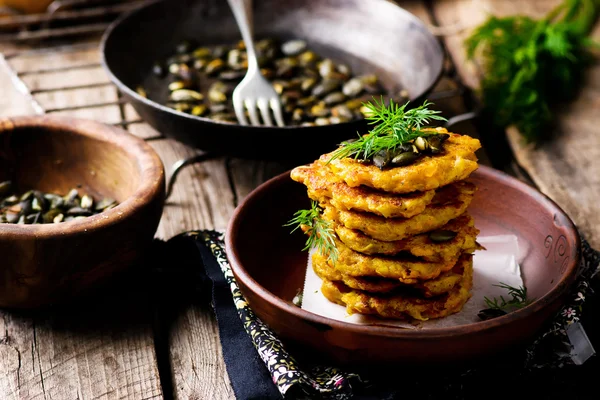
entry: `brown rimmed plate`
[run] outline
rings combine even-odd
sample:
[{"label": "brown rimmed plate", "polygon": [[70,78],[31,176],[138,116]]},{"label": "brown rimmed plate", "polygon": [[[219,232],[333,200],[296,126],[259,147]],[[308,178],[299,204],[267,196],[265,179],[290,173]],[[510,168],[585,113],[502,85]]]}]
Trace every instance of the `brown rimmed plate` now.
[{"label": "brown rimmed plate", "polygon": [[558,310],[565,294],[575,278],[580,256],[580,238],[572,221],[552,200],[533,188],[497,170],[482,166],[469,179],[478,186],[477,194],[469,209],[482,236],[508,234],[517,235],[519,243],[519,261],[529,296],[535,299],[530,305],[501,317],[457,327],[420,330],[410,330],[381,326],[369,326],[346,323],[316,315],[293,305],[292,299],[303,285],[308,254],[302,250],[306,238],[300,233],[289,234],[291,228],[283,226],[298,209],[310,207],[304,186],[291,180],[288,172],[267,181],[248,196],[238,208],[229,224],[226,237],[229,261],[240,288],[256,315],[290,344],[307,347],[323,357],[344,364],[397,362],[419,364],[465,361],[499,353],[532,338]]}]

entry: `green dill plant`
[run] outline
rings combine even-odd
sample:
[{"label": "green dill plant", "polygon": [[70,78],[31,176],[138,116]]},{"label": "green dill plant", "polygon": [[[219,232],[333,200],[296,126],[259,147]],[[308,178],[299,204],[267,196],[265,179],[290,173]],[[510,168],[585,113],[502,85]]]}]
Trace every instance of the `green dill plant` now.
[{"label": "green dill plant", "polygon": [[296,212],[291,220],[283,226],[294,226],[292,233],[298,229],[304,228],[305,232],[308,236],[303,251],[309,250],[316,247],[317,251],[324,255],[327,255],[329,260],[335,263],[338,257],[338,251],[335,240],[335,233],[331,222],[323,219],[321,215],[322,210],[318,203],[313,200],[310,209],[300,210]]},{"label": "green dill plant", "polygon": [[366,135],[359,135],[356,139],[344,142],[333,153],[329,161],[349,157],[364,160],[370,159],[382,150],[393,151],[402,145],[410,142],[417,138],[437,135],[437,133],[422,130],[433,120],[446,121],[445,117],[439,116],[440,112],[428,108],[432,103],[426,101],[420,106],[413,108],[408,108],[409,102],[401,105],[390,99],[389,106],[385,104],[383,98],[362,104],[366,107],[365,118],[369,124],[374,125]]},{"label": "green dill plant", "polygon": [[491,121],[496,128],[505,129],[510,126],[515,126],[527,142],[538,142],[549,137],[554,116],[558,107],[575,98],[582,83],[583,73],[593,59],[591,49],[599,44],[592,41],[589,36],[600,11],[600,0],[565,0],[541,19],[520,15],[501,17],[491,16],[465,40],[467,58],[478,62],[483,70],[480,91],[483,118]]}]

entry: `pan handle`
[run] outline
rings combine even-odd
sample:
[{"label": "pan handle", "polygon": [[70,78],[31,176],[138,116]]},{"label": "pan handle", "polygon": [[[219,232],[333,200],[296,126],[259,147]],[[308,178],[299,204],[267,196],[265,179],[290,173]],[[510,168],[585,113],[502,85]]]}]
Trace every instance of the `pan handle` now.
[{"label": "pan handle", "polygon": [[444,125],[445,128],[449,128],[454,125],[461,122],[466,121],[472,120],[476,118],[480,115],[480,110],[476,110],[478,109],[472,111],[460,114],[452,117],[448,119]]}]

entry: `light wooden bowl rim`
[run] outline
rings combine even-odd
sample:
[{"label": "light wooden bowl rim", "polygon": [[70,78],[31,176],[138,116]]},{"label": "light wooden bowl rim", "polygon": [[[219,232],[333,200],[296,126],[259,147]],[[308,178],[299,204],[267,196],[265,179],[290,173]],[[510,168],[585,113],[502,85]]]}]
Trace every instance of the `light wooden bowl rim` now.
[{"label": "light wooden bowl rim", "polygon": [[137,163],[140,173],[139,184],[131,196],[111,209],[84,219],[52,224],[21,225],[4,223],[0,223],[0,239],[5,238],[23,239],[28,238],[45,239],[58,236],[63,237],[99,230],[116,224],[135,215],[139,209],[152,202],[163,193],[165,177],[164,167],[160,158],[153,148],[144,141],[123,129],[106,124],[90,120],[56,116],[41,115],[37,116],[20,116],[0,119],[0,137],[7,132],[23,129],[60,130],[118,147]]}]

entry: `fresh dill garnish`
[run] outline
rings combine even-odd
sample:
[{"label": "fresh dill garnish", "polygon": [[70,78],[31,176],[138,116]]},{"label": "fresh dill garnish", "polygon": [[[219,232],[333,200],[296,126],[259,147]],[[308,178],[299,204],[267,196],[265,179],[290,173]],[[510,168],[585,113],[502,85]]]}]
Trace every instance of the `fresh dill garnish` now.
[{"label": "fresh dill garnish", "polygon": [[484,301],[489,309],[506,311],[524,307],[532,302],[532,300],[528,299],[526,287],[522,286],[517,288],[501,282],[499,284],[494,286],[506,289],[508,290],[508,294],[512,298],[508,300],[501,295],[499,298],[494,297],[493,299],[484,296]]},{"label": "fresh dill garnish", "polygon": [[393,151],[402,145],[408,143],[417,138],[436,135],[436,133],[421,130],[432,120],[446,121],[446,119],[440,116],[440,111],[427,109],[432,103],[426,101],[419,107],[407,109],[410,102],[400,105],[391,100],[386,107],[383,98],[378,102],[375,98],[373,103],[369,102],[364,104],[366,108],[365,117],[369,124],[375,125],[364,137],[359,134],[357,139],[342,143],[341,147],[334,151],[329,161],[347,157],[353,157],[357,159],[367,160],[371,158],[382,150]]},{"label": "fresh dill garnish", "polygon": [[600,3],[596,0],[565,0],[543,18],[538,20],[522,15],[503,17],[492,16],[469,36],[465,42],[467,58],[480,60],[484,71],[481,83],[481,98],[483,105],[483,118],[491,121],[496,127],[503,129],[514,125],[528,142],[538,141],[549,134],[554,113],[554,107],[574,99],[581,84],[585,68],[592,59],[590,49],[594,43],[588,36],[600,11]]},{"label": "fresh dill garnish", "polygon": [[314,199],[311,203],[311,208],[307,210],[300,210],[295,213],[293,219],[283,226],[295,226],[291,233],[300,228],[309,236],[303,249],[303,251],[316,247],[321,254],[326,255],[334,264],[337,260],[338,254],[338,250],[335,243],[335,233],[331,222],[324,220],[321,216],[322,210]]}]

